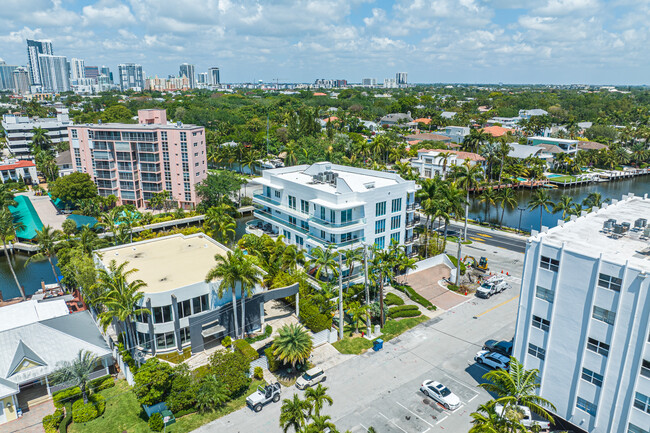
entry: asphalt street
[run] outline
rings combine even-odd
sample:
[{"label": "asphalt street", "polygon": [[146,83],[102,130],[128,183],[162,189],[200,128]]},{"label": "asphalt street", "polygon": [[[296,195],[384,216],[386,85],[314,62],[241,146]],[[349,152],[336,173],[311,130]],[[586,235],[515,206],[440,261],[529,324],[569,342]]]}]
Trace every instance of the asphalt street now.
[{"label": "asphalt street", "polygon": [[[501,248],[521,253],[525,252],[526,241],[524,237],[514,236],[509,234],[505,234],[497,230],[486,228],[478,228],[474,226],[468,226],[467,233],[468,239],[474,242],[484,243],[484,244]],[[462,234],[464,225],[461,223],[449,223],[449,229],[456,231]]]},{"label": "asphalt street", "polygon": [[[352,357],[326,371],[328,391],[334,401],[333,406],[324,408],[323,413],[331,416],[333,421],[341,431],[350,430],[355,433],[365,433],[370,425],[379,433],[420,433],[440,431],[465,432],[470,428],[470,414],[477,406],[490,398],[487,392],[477,386],[488,369],[473,362],[473,357],[486,339],[509,340],[513,337],[520,285],[520,269],[524,254],[491,246],[483,253],[495,267],[510,267],[509,281],[512,288],[489,299],[469,297],[466,302],[386,343],[380,352],[369,351],[359,356]],[[272,403],[256,414],[247,407],[202,427],[196,432],[280,432],[279,421],[281,403]],[[453,411],[447,411],[418,390],[425,379],[437,380],[451,389],[462,401],[461,407]],[[290,398],[295,392],[302,393],[294,388],[283,388],[282,398]]]}]

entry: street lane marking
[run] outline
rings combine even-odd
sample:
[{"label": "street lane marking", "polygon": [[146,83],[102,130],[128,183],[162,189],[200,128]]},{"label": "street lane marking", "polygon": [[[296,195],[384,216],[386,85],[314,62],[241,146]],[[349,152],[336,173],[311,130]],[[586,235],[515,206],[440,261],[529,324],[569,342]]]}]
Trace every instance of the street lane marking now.
[{"label": "street lane marking", "polygon": [[413,412],[409,409],[401,404],[402,403],[396,402],[399,405],[403,408],[405,409],[415,416],[420,419],[428,425],[432,427],[434,426],[426,421],[426,420],[415,413]]},{"label": "street lane marking", "polygon": [[448,416],[447,414],[446,416],[442,418],[438,421],[435,423],[438,424],[442,422],[449,417]]},{"label": "street lane marking", "polygon": [[428,428],[423,432],[421,433],[426,433],[432,428],[430,427]]},{"label": "street lane marking", "polygon": [[474,237],[470,236],[469,238],[476,241],[484,242],[485,240],[486,239]]},{"label": "street lane marking", "polygon": [[492,238],[492,236],[487,234],[481,233],[475,233],[479,236],[485,237]]},{"label": "street lane marking", "polygon": [[407,431],[402,428],[386,416],[382,413],[378,411],[377,411],[379,414],[391,423],[401,430],[405,433],[409,433]]},{"label": "street lane marking", "polygon": [[519,298],[519,295],[516,296],[497,305],[475,316],[477,318],[498,308],[510,302],[511,301],[516,299]]}]

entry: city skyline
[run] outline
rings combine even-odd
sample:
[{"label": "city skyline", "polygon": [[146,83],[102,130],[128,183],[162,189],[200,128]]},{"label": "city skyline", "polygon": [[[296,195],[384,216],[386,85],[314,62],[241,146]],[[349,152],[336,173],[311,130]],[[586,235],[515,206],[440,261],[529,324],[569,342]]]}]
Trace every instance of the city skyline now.
[{"label": "city skyline", "polygon": [[56,55],[85,59],[87,64],[107,64],[114,68],[121,63],[139,63],[148,76],[177,74],[179,65],[186,62],[195,65],[197,73],[217,64],[225,73],[221,82],[251,82],[255,81],[310,82],[319,77],[339,77],[358,83],[365,77],[383,78],[393,77],[396,71],[408,71],[410,83],[461,82],[470,83],[647,84],[646,72],[650,62],[644,54],[650,40],[650,31],[644,23],[650,15],[650,1],[548,0],[544,3],[523,1],[516,4],[499,0],[477,0],[421,2],[406,0],[348,1],[338,0],[326,3],[284,1],[271,3],[252,0],[237,2],[153,2],[146,0],[64,3],[52,0],[31,0],[4,4],[0,42],[4,46],[0,56],[9,64],[26,65],[25,38],[50,39],[56,47]]}]

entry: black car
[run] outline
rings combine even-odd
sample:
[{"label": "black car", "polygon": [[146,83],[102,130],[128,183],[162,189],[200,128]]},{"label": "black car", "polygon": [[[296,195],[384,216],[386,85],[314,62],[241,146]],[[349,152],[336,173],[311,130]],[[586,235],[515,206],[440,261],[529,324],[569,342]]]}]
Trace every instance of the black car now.
[{"label": "black car", "polygon": [[512,355],[513,344],[512,340],[510,341],[506,341],[488,340],[484,343],[483,350],[487,350],[491,352],[495,352],[509,357]]}]

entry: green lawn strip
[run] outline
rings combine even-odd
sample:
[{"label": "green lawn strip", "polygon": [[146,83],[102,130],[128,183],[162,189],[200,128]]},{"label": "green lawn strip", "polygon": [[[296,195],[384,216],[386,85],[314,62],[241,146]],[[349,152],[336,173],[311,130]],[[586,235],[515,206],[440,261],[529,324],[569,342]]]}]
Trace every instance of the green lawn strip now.
[{"label": "green lawn strip", "polygon": [[390,340],[396,337],[419,324],[429,320],[428,316],[423,315],[418,317],[399,319],[401,320],[390,320],[386,321],[382,330],[382,335],[380,336],[385,342]]},{"label": "green lawn strip", "polygon": [[[117,382],[115,387],[100,392],[106,399],[106,411],[101,417],[87,423],[81,424],[72,423],[67,430],[71,433],[112,432],[146,433],[150,432],[145,415],[141,418],[143,411],[133,392],[126,382],[122,380]],[[243,395],[229,402],[217,410],[203,414],[195,413],[178,418],[175,423],[167,427],[166,432],[171,433],[183,433],[190,432],[207,423],[237,410],[245,406],[246,397],[252,393],[263,381],[253,380],[248,389]]]},{"label": "green lawn strip", "polygon": [[333,345],[340,353],[345,354],[352,354],[357,355],[363,353],[364,351],[373,347],[373,342],[363,337],[355,337],[353,338],[347,337],[342,340],[333,343]]},{"label": "green lawn strip", "polygon": [[174,364],[179,364],[191,357],[191,347],[187,347],[183,349],[183,353],[179,354],[178,352],[174,352],[162,354],[157,354],[156,357],[163,360],[170,362]]}]

